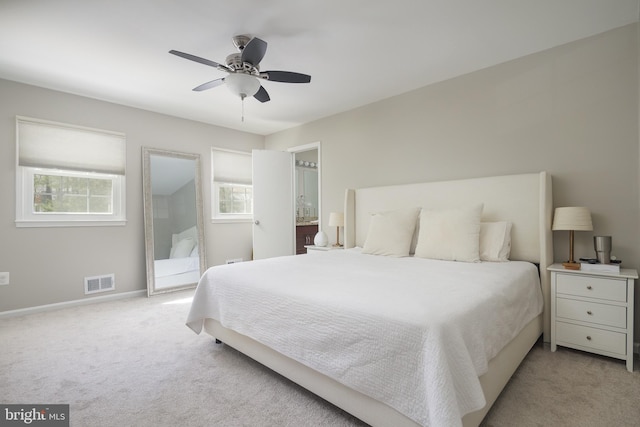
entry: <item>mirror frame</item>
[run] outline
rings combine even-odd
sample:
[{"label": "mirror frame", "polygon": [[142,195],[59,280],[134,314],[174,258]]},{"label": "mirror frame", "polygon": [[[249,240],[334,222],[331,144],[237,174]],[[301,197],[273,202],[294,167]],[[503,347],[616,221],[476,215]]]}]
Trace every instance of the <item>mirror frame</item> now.
[{"label": "mirror frame", "polygon": [[142,147],[143,196],[144,208],[145,243],[146,258],[147,292],[148,296],[197,287],[197,282],[182,285],[162,287],[160,290],[156,288],[155,274],[154,233],[151,176],[151,156],[154,155],[195,161],[195,172],[196,222],[198,241],[200,276],[206,271],[206,247],[204,235],[204,207],[202,193],[200,154],[189,153],[146,147]]}]

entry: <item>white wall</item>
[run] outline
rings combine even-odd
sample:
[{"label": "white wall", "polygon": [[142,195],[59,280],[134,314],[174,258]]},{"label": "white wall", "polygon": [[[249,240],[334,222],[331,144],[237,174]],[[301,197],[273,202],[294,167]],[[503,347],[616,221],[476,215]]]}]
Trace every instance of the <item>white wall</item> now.
[{"label": "white wall", "polygon": [[[251,257],[251,224],[211,224],[210,219],[210,150],[213,146],[245,151],[264,147],[264,137],[154,113],[4,80],[0,80],[0,271],[10,271],[11,285],[0,287],[0,312],[85,298],[83,277],[102,274],[115,273],[117,293],[146,289],[142,190],[141,147],[145,146],[200,154],[203,170],[206,239],[208,265],[222,264],[226,259]],[[127,226],[120,227],[15,228],[15,115],[20,115],[109,130],[125,132],[127,140]]]},{"label": "white wall", "polygon": [[[576,232],[576,256],[593,256],[592,235],[612,235],[615,255],[628,267],[640,268],[639,194],[638,25],[634,24],[596,36],[505,63],[272,135],[266,138],[267,149],[281,149],[314,141],[322,141],[322,215],[326,220],[330,211],[342,211],[344,189],[381,185],[546,171],[553,176],[554,206],[587,206],[592,212],[594,232]],[[568,232],[555,232],[555,259],[562,262],[568,258]],[[640,337],[640,287],[636,285],[636,337]],[[333,230],[325,230],[331,239],[335,239]]]}]

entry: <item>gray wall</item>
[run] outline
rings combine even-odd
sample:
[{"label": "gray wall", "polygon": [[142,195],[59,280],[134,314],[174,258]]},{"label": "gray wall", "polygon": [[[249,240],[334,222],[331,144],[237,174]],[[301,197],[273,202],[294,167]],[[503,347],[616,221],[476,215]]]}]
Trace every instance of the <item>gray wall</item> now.
[{"label": "gray wall", "polygon": [[[381,185],[546,171],[553,176],[554,206],[587,206],[592,212],[594,232],[576,232],[576,256],[593,256],[592,235],[613,235],[614,254],[623,260],[625,267],[640,268],[639,227],[639,197],[638,24],[633,24],[616,30],[492,67],[268,136],[265,144],[268,149],[281,149],[314,141],[322,142],[322,216],[327,219],[330,211],[342,211],[344,189]],[[554,232],[555,260],[564,262],[568,257],[568,232]],[[640,287],[636,284],[636,337],[640,337]],[[336,233],[327,233],[333,241]]]},{"label": "gray wall", "polygon": [[[85,298],[83,277],[111,273],[115,273],[116,293],[146,289],[142,190],[141,147],[145,146],[201,154],[203,186],[208,265],[221,264],[226,259],[251,257],[251,224],[211,224],[210,219],[210,147],[214,146],[246,151],[264,147],[264,137],[95,100],[4,80],[0,80],[0,271],[9,271],[11,275],[10,286],[0,286],[0,312]],[[127,141],[127,226],[117,227],[15,228],[15,115],[20,115],[109,130],[125,132]]]},{"label": "gray wall", "polygon": [[173,234],[182,232],[189,228],[196,226],[197,222],[197,213],[196,190],[195,180],[191,180],[171,195],[152,195],[152,206],[156,207],[156,203],[166,203],[167,208],[167,217],[159,217],[154,214],[153,221],[154,249],[154,259],[169,259],[172,246],[172,238]]}]

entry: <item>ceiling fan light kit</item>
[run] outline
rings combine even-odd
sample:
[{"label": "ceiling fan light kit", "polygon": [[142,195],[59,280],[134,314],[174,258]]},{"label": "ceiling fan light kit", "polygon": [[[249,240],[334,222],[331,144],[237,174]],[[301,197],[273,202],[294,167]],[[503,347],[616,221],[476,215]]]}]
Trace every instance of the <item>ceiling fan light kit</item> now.
[{"label": "ceiling fan light kit", "polygon": [[234,53],[227,56],[225,65],[210,60],[186,53],[170,49],[169,53],[196,62],[213,67],[230,74],[228,76],[210,81],[195,87],[193,91],[201,91],[225,84],[229,90],[243,101],[247,97],[252,96],[262,103],[269,101],[270,97],[258,79],[289,83],[309,83],[311,79],[310,75],[287,71],[268,71],[260,72],[259,65],[266,52],[267,46],[266,42],[256,37],[252,38],[246,35],[239,35],[232,38],[233,43],[240,53]]},{"label": "ceiling fan light kit", "polygon": [[257,93],[261,85],[257,78],[251,75],[242,73],[234,73],[224,78],[224,82],[229,90],[234,94],[238,96],[242,99],[253,96]]}]

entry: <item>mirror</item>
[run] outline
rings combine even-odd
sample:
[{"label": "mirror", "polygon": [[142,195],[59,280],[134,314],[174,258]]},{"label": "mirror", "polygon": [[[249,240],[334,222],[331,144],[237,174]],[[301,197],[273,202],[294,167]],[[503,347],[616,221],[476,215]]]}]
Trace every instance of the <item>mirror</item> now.
[{"label": "mirror", "polygon": [[296,222],[299,223],[313,221],[317,221],[319,215],[318,208],[318,171],[298,166],[296,168]]},{"label": "mirror", "polygon": [[319,215],[318,185],[318,173],[317,150],[295,154],[295,169],[296,207],[296,224],[311,222],[317,222]]},{"label": "mirror", "polygon": [[143,147],[143,186],[147,287],[149,296],[156,294],[195,287],[206,268],[200,162],[200,154],[184,153]]},{"label": "mirror", "polygon": [[319,144],[306,145],[298,148],[294,153],[295,169],[295,218],[296,254],[304,254],[308,252],[306,246],[313,245],[315,237],[320,228],[319,219],[320,215],[319,184]]}]

